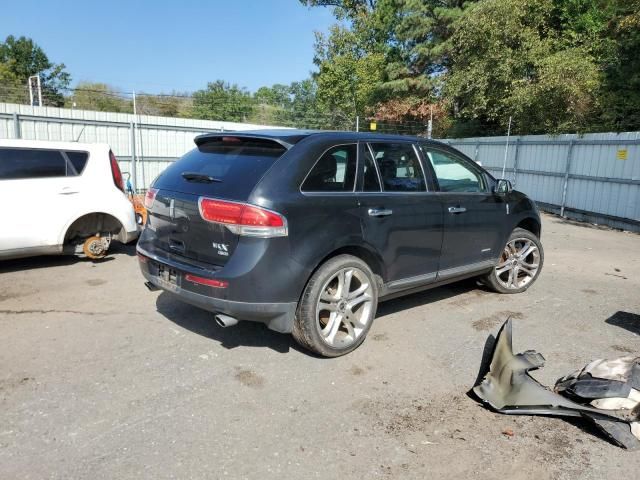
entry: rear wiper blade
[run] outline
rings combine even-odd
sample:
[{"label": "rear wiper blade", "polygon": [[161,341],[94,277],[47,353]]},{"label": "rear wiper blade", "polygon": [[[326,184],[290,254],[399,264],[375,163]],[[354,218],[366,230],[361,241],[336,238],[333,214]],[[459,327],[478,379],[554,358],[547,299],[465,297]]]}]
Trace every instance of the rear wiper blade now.
[{"label": "rear wiper blade", "polygon": [[222,182],[222,180],[208,175],[194,172],[184,172],[180,175],[186,180],[189,181],[207,183]]}]

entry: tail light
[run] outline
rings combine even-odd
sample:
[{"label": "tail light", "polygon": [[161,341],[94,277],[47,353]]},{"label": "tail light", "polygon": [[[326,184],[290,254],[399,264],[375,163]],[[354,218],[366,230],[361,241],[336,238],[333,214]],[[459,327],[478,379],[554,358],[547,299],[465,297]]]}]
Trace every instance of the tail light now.
[{"label": "tail light", "polygon": [[150,209],[153,205],[158,191],[158,189],[153,188],[149,188],[145,194],[144,205],[146,209]]},{"label": "tail light", "polygon": [[116,158],[111,150],[109,153],[111,168],[112,175],[114,183],[118,189],[119,188],[123,193],[125,190],[124,184],[123,177]]},{"label": "tail light", "polygon": [[199,208],[202,219],[210,222],[221,224],[234,233],[239,235],[268,238],[288,235],[286,218],[278,213],[249,204],[225,201],[201,197],[199,201]]}]

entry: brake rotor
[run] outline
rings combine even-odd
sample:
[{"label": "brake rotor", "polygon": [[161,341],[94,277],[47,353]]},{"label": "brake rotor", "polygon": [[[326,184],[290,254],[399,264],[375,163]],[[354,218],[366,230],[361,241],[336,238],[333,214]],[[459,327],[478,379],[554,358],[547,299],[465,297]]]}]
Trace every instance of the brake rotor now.
[{"label": "brake rotor", "polygon": [[100,259],[104,257],[107,253],[107,249],[105,245],[104,239],[98,236],[93,236],[86,239],[83,245],[83,251],[85,255],[89,258],[94,259]]}]

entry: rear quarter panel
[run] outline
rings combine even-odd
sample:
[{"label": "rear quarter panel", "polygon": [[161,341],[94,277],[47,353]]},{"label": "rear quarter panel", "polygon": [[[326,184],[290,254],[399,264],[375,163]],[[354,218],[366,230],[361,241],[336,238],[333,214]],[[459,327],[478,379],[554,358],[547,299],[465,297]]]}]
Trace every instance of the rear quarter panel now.
[{"label": "rear quarter panel", "polygon": [[321,155],[331,146],[358,142],[354,141],[330,140],[311,136],[301,141],[293,147],[275,163],[258,184],[250,196],[249,202],[274,210],[284,215],[287,219],[289,231],[288,240],[288,250],[291,260],[299,265],[299,270],[289,282],[296,291],[298,299],[308,279],[323,259],[338,249],[347,246],[358,245],[362,246],[362,233],[356,196],[353,192],[343,193],[302,193],[299,188],[307,174]]},{"label": "rear quarter panel", "polygon": [[137,228],[133,207],[126,195],[115,186],[112,175],[109,156],[110,149],[108,145],[96,144],[79,150],[89,151],[89,157],[85,169],[80,176],[72,178],[78,181],[77,186],[79,193],[74,197],[73,202],[62,214],[59,230],[54,233],[56,242],[61,245],[68,229],[75,221],[85,215],[93,213],[105,213],[117,218],[127,232],[135,232]]}]

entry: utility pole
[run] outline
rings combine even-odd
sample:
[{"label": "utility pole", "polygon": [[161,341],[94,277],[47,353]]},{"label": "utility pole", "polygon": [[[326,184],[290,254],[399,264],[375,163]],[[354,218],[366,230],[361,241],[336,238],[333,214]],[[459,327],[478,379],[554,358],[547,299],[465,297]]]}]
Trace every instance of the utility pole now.
[{"label": "utility pole", "polygon": [[136,142],[137,118],[136,97],[135,90],[132,91],[133,109],[133,120],[131,123],[131,131],[132,135],[131,144],[131,175],[132,183],[134,194],[137,193],[137,175],[136,152]]},{"label": "utility pole", "polygon": [[432,138],[433,122],[433,105],[430,105],[430,118],[428,122],[427,131],[427,138],[430,139]]},{"label": "utility pole", "polygon": [[42,96],[41,81],[39,75],[36,75],[28,77],[28,86],[30,98],[30,105],[34,107],[34,86],[37,90],[37,94],[38,106],[42,106]]},{"label": "utility pole", "polygon": [[136,99],[136,94],[134,89],[132,92],[133,105],[133,109],[134,119],[135,121],[135,116],[137,116]]},{"label": "utility pole", "polygon": [[359,132],[359,116],[356,116],[356,132]]}]

